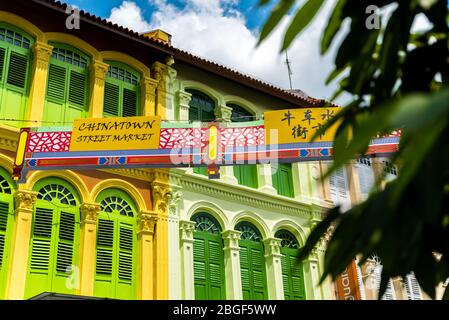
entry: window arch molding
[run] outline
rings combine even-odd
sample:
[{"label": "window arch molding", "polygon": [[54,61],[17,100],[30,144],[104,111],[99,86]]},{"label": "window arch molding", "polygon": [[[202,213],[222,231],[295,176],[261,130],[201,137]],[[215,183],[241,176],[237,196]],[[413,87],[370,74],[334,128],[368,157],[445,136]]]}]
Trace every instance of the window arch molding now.
[{"label": "window arch molding", "polygon": [[[63,179],[56,177],[50,176],[36,182],[34,185],[32,190],[36,192],[42,192],[42,195],[47,195],[51,196],[53,201],[58,199],[59,195],[64,196],[69,205],[74,207],[78,207],[81,203],[81,198],[78,192],[74,186],[69,182]],[[66,196],[69,194],[72,196],[68,198]],[[42,200],[47,201],[44,197]],[[38,197],[39,200],[40,193]],[[62,187],[63,189],[59,188]],[[63,203],[60,204],[64,205]]]},{"label": "window arch molding", "polygon": [[1,22],[4,22],[14,26],[20,26],[20,28],[31,36],[35,38],[36,41],[45,42],[46,42],[46,37],[44,32],[43,32],[36,26],[27,20],[19,16],[9,12],[3,11],[0,10]]},{"label": "window arch molding", "polygon": [[193,204],[187,212],[188,212],[185,218],[186,220],[191,221],[195,214],[202,212],[206,212],[214,218],[220,225],[222,231],[228,230],[230,225],[229,221],[226,216],[223,210],[217,206],[215,204],[203,201],[200,201]]},{"label": "window arch molding", "polygon": [[302,247],[305,243],[307,238],[306,233],[303,228],[298,224],[292,221],[286,220],[282,220],[277,222],[276,223],[272,229],[273,231],[273,236],[274,234],[275,236],[278,231],[284,230],[288,231],[293,234],[298,242],[299,246]]},{"label": "window arch molding", "polygon": [[[104,189],[99,193],[95,199],[95,203],[103,204],[103,200],[104,202],[105,208],[109,208],[111,209],[117,204],[123,210],[119,215],[124,216],[131,218],[136,219],[138,214],[137,206],[135,202],[132,198],[127,191],[113,187],[109,187],[111,188]],[[120,198],[119,202],[110,201],[112,197]],[[111,212],[106,210],[105,212]],[[102,209],[103,212],[103,206]]]},{"label": "window arch molding", "polygon": [[[224,96],[223,97],[224,102],[227,106],[230,105],[238,105],[249,113],[258,118],[261,118],[261,114],[262,114],[254,104],[245,99],[238,96],[232,95],[226,95]],[[255,117],[254,120],[256,119]]]},{"label": "window arch molding", "polygon": [[25,186],[25,190],[34,190],[36,184],[43,180],[50,178],[58,178],[67,182],[72,185],[75,189],[79,197],[79,201],[82,203],[91,203],[92,199],[87,191],[87,187],[83,180],[76,174],[69,170],[65,170],[63,171],[54,171],[50,172],[46,171],[39,171],[33,172],[27,180]]},{"label": "window arch molding", "polygon": [[233,219],[231,223],[233,227],[233,229],[241,222],[247,222],[255,226],[258,230],[261,235],[261,241],[262,241],[268,238],[272,237],[270,230],[262,218],[258,215],[252,212],[245,211],[237,214]]},{"label": "window arch molding", "polygon": [[144,77],[151,77],[151,73],[149,68],[144,64],[138,60],[133,57],[123,53],[115,51],[101,51],[100,53],[103,61],[113,61],[125,64],[134,69],[138,72]]},{"label": "window arch molding", "polygon": [[91,45],[83,40],[75,36],[68,34],[56,32],[49,32],[44,34],[48,43],[59,43],[70,46],[80,51],[89,56],[90,59],[95,60],[102,60],[100,52]]},{"label": "window arch molding", "polygon": [[202,83],[197,81],[188,80],[186,81],[181,81],[180,86],[181,91],[192,90],[198,91],[210,97],[214,102],[216,107],[218,106],[225,105],[225,102],[222,95],[217,91],[210,87]]},{"label": "window arch molding", "polygon": [[134,203],[136,207],[136,212],[145,211],[149,211],[147,208],[147,204],[145,200],[137,188],[131,184],[123,180],[117,179],[108,179],[102,181],[95,185],[90,194],[91,199],[97,199],[101,193],[105,190],[110,189],[118,189],[128,194]]}]

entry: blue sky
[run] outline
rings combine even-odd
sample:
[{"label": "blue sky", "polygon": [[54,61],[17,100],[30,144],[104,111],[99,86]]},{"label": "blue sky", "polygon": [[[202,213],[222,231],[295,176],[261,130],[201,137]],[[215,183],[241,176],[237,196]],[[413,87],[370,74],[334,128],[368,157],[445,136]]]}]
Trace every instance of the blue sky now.
[{"label": "blue sky", "polygon": [[[236,1],[230,6],[242,13],[245,17],[248,28],[255,31],[258,31],[263,23],[266,19],[274,2],[267,5],[262,8],[258,8],[258,0],[244,0],[242,1]],[[71,0],[66,2],[75,5],[79,8],[104,18],[109,17],[112,8],[120,6],[123,0],[103,0],[99,1],[85,0]],[[155,7],[153,3],[147,0],[133,0],[142,10],[143,16],[148,20],[150,20]],[[184,9],[187,3],[182,0],[173,0],[169,2],[181,9]]]},{"label": "blue sky", "polygon": [[[284,33],[292,18],[289,14],[281,21],[279,26],[260,46],[256,46],[260,29],[277,0],[270,0],[272,4],[262,9],[257,7],[258,0],[97,0],[65,0],[81,9],[138,32],[142,32],[160,28],[172,35],[172,45],[265,81],[282,88],[289,88],[288,75],[284,55],[279,52]],[[338,35],[337,39],[326,56],[321,56],[319,49],[320,39],[336,0],[327,0],[313,21],[303,33],[293,41],[288,51],[289,58],[292,64],[292,81],[294,89],[300,89],[313,97],[321,99],[330,99],[337,88],[337,82],[325,85],[326,78],[333,69],[336,51],[343,34]],[[429,23],[424,16],[415,23],[417,27],[427,27]],[[343,103],[347,101],[344,97],[336,103]]]}]

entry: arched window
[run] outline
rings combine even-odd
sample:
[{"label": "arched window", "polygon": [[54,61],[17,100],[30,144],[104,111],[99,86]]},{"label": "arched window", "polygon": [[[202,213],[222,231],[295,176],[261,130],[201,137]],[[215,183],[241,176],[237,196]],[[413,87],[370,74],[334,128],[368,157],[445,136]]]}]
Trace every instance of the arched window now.
[{"label": "arched window", "polygon": [[74,294],[76,289],[67,286],[66,282],[72,271],[72,268],[78,264],[79,244],[80,214],[79,209],[80,203],[78,194],[74,188],[64,180],[52,177],[40,181],[35,184],[33,190],[38,192],[34,213],[31,237],[28,273],[25,297],[31,297],[44,292],[52,292]]},{"label": "arched window", "polygon": [[224,267],[223,244],[221,233],[221,228],[218,222],[208,213],[202,212],[194,215],[191,220],[196,223],[195,228],[193,249],[194,271],[195,298],[198,300],[215,300],[226,299],[225,292],[225,276]]},{"label": "arched window", "polygon": [[286,300],[304,300],[305,298],[304,276],[303,271],[303,265],[299,262],[297,258],[299,254],[299,244],[295,236],[290,232],[286,230],[279,230],[275,235],[275,237],[281,239],[281,252],[282,256],[281,260],[284,292],[284,296]]},{"label": "arched window", "polygon": [[121,299],[136,299],[136,277],[135,273],[137,254],[136,239],[136,206],[128,194],[118,189],[107,189],[100,193],[96,201],[101,205],[101,211],[99,215],[96,246],[96,254],[95,277],[94,296]]},{"label": "arched window", "polygon": [[215,105],[214,101],[210,97],[203,93],[199,91],[195,90],[190,90],[185,90],[192,95],[189,104],[189,120],[196,121],[209,122],[215,120],[215,112],[214,114]]},{"label": "arched window", "polygon": [[47,84],[46,103],[44,110],[44,121],[54,121],[56,126],[58,122],[71,122],[77,118],[82,118],[86,116],[88,110],[89,88],[88,84],[89,68],[90,59],[87,55],[77,49],[64,44],[52,43],[54,47],[50,60]]},{"label": "arched window", "polygon": [[[257,165],[253,164],[246,164],[244,165],[233,166],[234,175],[237,179],[239,184],[247,186],[253,188],[258,188],[258,182]],[[235,104],[228,104],[227,106],[232,108],[232,116],[231,118],[232,122],[244,122],[253,120],[253,115],[245,109]]]},{"label": "arched window", "polygon": [[140,74],[136,71],[127,65],[119,62],[111,61],[105,61],[110,65],[106,76],[105,87],[103,113],[105,117],[129,117],[141,115],[140,100]]},{"label": "arched window", "polygon": [[278,194],[288,197],[293,197],[294,195],[293,189],[292,166],[290,163],[279,163],[277,169],[273,175],[272,178],[273,187],[277,190]]},{"label": "arched window", "polygon": [[240,250],[240,260],[243,300],[261,300],[268,299],[267,287],[266,270],[264,254],[264,247],[260,233],[254,225],[244,221],[237,224],[235,228],[238,231],[242,232],[240,242],[239,240]]},{"label": "arched window", "polygon": [[[26,113],[27,90],[31,73],[31,48],[35,40],[23,31],[11,25],[4,23],[0,23],[0,117],[2,118],[23,120]],[[5,121],[5,124],[13,126],[21,126],[21,121]]]},{"label": "arched window", "polygon": [[4,169],[0,167],[0,299],[4,298],[5,289],[7,277],[7,270],[13,226],[13,216],[14,212],[13,197],[13,193],[15,188],[15,184],[10,178],[11,175]]}]

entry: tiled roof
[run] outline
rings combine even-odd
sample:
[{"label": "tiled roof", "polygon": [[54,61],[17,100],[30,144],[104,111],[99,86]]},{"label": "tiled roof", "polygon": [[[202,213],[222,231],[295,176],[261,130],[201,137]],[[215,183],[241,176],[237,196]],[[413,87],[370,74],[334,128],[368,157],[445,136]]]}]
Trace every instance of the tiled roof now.
[{"label": "tiled roof", "polygon": [[[325,99],[317,99],[307,96],[300,95],[295,92],[283,89],[230,68],[212,61],[200,57],[183,50],[174,47],[162,41],[147,37],[132,30],[113,23],[83,10],[80,10],[80,16],[92,22],[96,23],[100,26],[108,29],[113,32],[119,32],[126,36],[144,43],[165,53],[173,55],[175,61],[181,61],[192,65],[231,80],[286,101],[294,104],[314,106],[322,106],[328,103]],[[67,4],[52,0],[28,0],[42,5],[65,12]]]}]

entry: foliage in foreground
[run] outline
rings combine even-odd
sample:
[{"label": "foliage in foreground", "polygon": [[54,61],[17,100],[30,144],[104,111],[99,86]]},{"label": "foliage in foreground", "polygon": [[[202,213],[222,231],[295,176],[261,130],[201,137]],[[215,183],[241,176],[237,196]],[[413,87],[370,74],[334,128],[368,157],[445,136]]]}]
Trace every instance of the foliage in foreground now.
[{"label": "foliage in foreground", "polygon": [[[413,270],[419,283],[425,292],[434,298],[436,286],[449,277],[449,84],[449,13],[447,0],[403,0],[399,1],[383,0],[331,0],[336,3],[321,40],[321,53],[325,54],[335,40],[344,20],[349,20],[349,29],[339,47],[335,60],[335,70],[329,75],[328,82],[339,78],[339,89],[335,97],[344,92],[349,93],[353,99],[333,120],[341,122],[334,143],[334,164],[327,175],[353,158],[364,153],[371,139],[380,134],[386,134],[398,129],[402,130],[400,150],[392,160],[400,168],[397,179],[389,183],[382,189],[377,186],[365,201],[341,215],[338,208],[332,209],[327,216],[312,232],[303,248],[301,258],[307,257],[331,224],[336,225],[325,256],[325,268],[322,280],[330,274],[334,279],[358,254],[362,255],[361,264],[374,253],[381,259],[383,267],[379,297],[383,295],[390,277],[407,275]],[[293,0],[276,0],[276,5],[261,32],[260,42],[267,37],[285,15],[292,13],[293,17],[286,31],[281,50],[287,49],[293,41],[310,23],[326,2],[322,0],[301,1],[298,9]],[[367,18],[366,9],[370,4],[383,8],[389,7],[392,13],[388,20],[383,16],[382,28],[369,30],[366,25]],[[417,14],[424,14],[433,26],[431,30],[415,34],[410,30]],[[260,6],[266,6],[271,0],[260,0]],[[449,290],[445,291],[444,298],[449,299]]]}]

